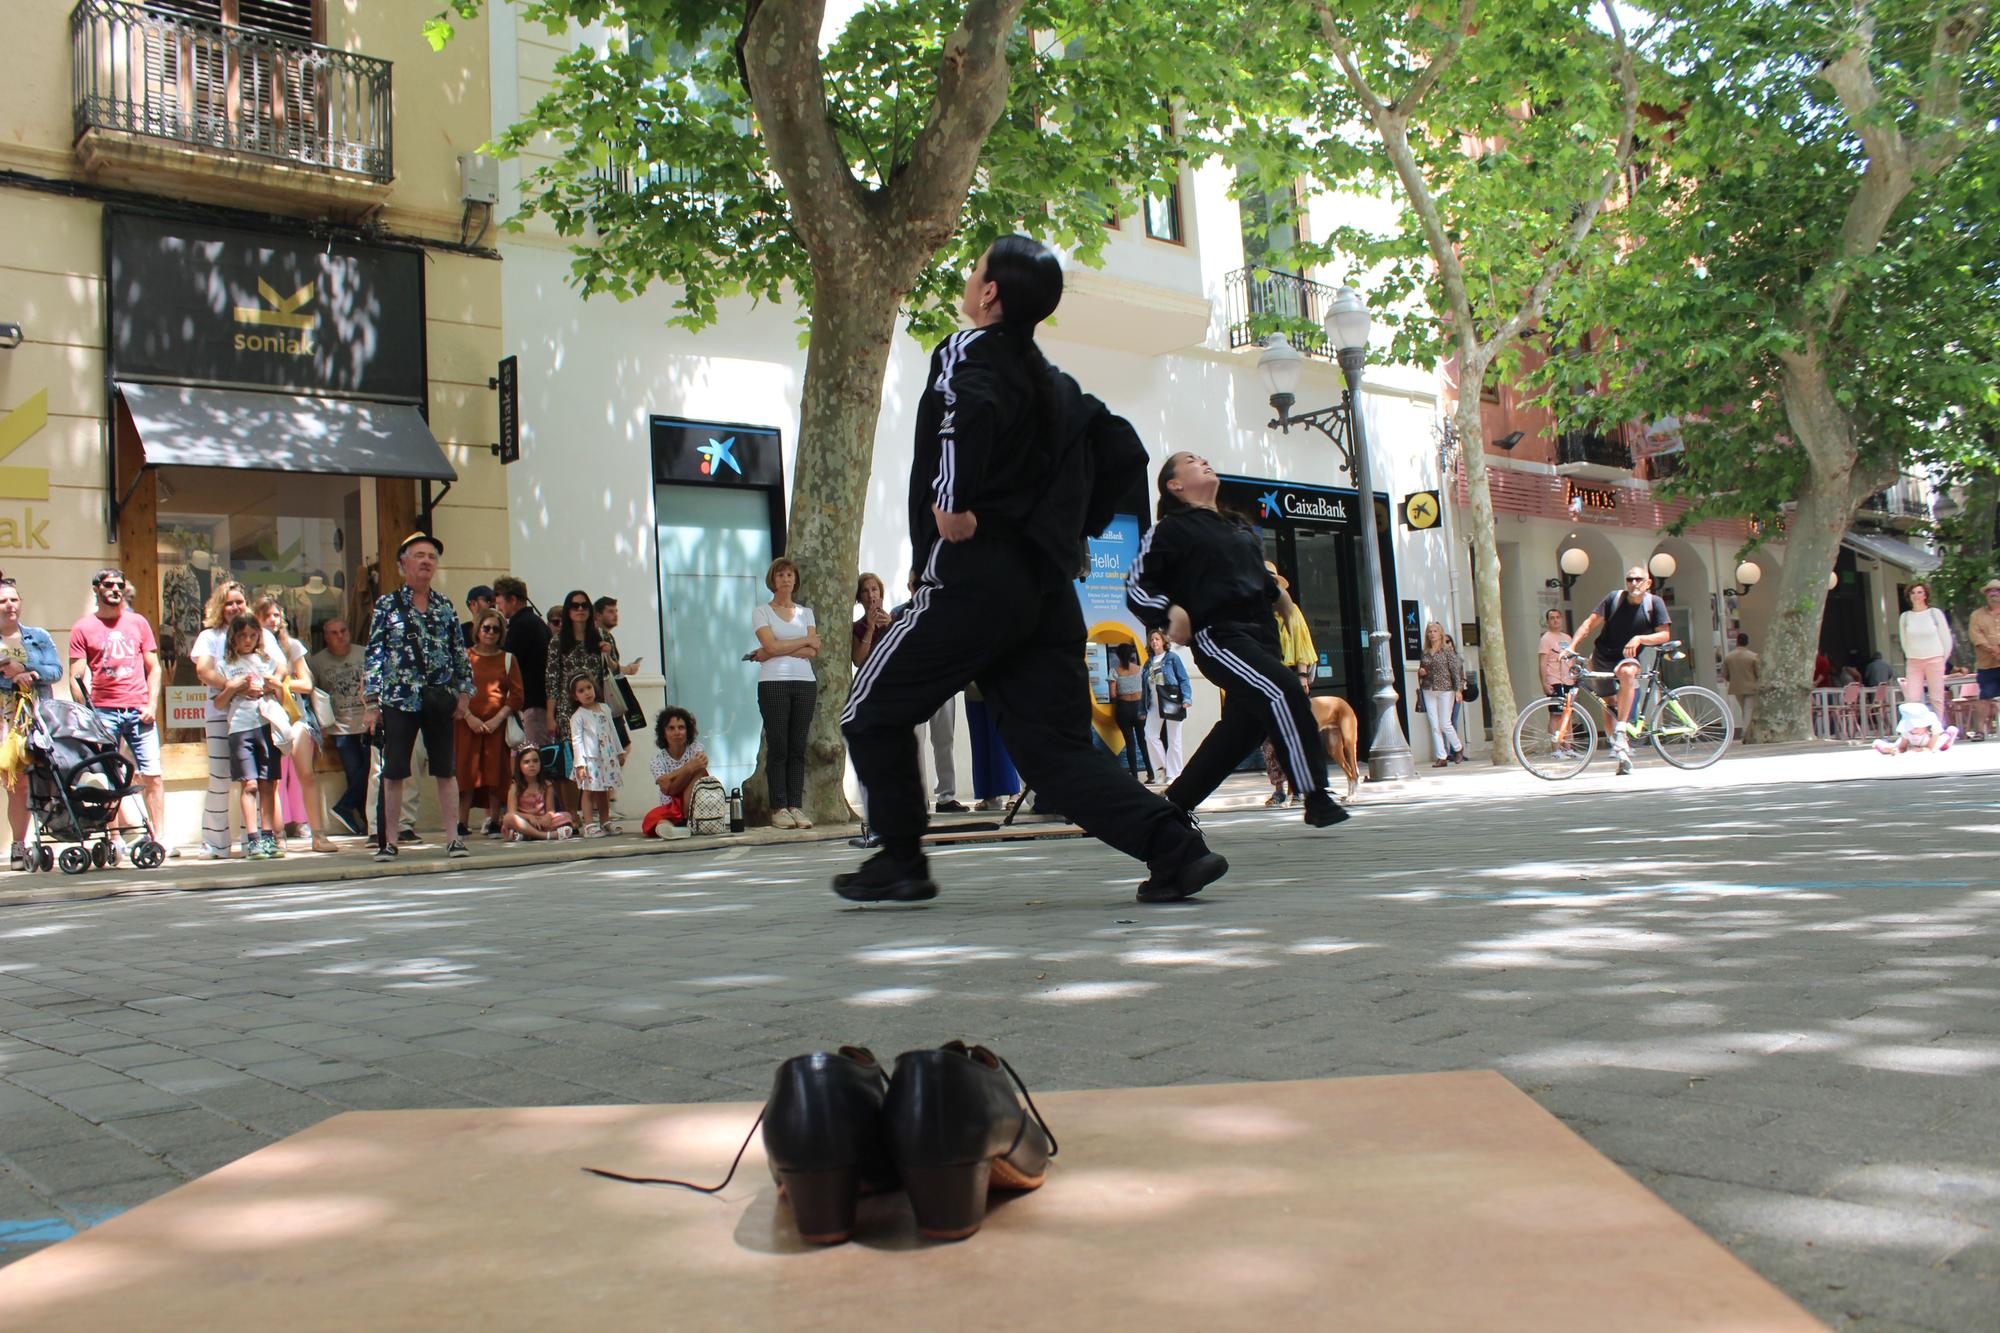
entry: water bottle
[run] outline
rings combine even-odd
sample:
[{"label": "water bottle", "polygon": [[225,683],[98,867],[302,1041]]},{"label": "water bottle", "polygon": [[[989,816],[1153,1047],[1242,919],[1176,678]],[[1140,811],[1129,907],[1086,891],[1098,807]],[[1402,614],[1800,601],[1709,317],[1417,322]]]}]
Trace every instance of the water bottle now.
[{"label": "water bottle", "polygon": [[734,833],[742,833],[745,828],[741,787],[731,790],[729,797],[729,832]]}]

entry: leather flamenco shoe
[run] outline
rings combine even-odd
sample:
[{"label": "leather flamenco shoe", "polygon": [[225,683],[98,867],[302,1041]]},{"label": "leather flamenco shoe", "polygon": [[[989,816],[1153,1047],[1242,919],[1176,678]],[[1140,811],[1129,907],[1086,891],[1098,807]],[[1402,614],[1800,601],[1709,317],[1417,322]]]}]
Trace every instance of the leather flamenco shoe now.
[{"label": "leather flamenco shoe", "polygon": [[[750,1134],[761,1124],[769,1166],[791,1208],[800,1237],[811,1244],[834,1244],[848,1240],[854,1231],[858,1199],[862,1194],[893,1191],[897,1178],[885,1133],[883,1110],[889,1079],[873,1054],[863,1047],[842,1046],[837,1053],[816,1052],[786,1060],[778,1067],[771,1095]],[[635,1177],[596,1168],[584,1168],[593,1174],[624,1182],[675,1185],[712,1195],[727,1187],[750,1140],[747,1136],[722,1183],[709,1187],[672,1179]]]},{"label": "leather flamenco shoe", "polygon": [[984,1220],[989,1190],[1027,1191],[1041,1187],[1057,1144],[1017,1075],[1005,1061],[986,1048],[952,1040],[940,1048],[906,1052],[898,1057],[883,1111],[893,1157],[923,1237],[954,1241],[974,1235]]}]

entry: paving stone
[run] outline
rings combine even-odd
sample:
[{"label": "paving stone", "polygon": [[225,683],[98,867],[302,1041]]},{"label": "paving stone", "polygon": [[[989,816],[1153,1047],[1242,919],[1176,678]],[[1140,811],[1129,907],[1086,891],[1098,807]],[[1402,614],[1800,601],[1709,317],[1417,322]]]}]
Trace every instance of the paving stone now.
[{"label": "paving stone", "polygon": [[94,1123],[99,1123],[186,1107],[188,1103],[176,1095],[140,1082],[129,1080],[121,1084],[75,1089],[51,1094],[51,1101]]},{"label": "paving stone", "polygon": [[48,1096],[83,1088],[123,1085],[129,1081],[126,1075],[114,1070],[84,1062],[8,1074],[11,1081],[34,1092]]},{"label": "paving stone", "polygon": [[[135,1151],[93,1198],[139,1195],[347,1108],[630,1101],[762,1102],[775,1064],[793,1054],[860,1040],[886,1058],[958,1035],[993,1043],[1037,1090],[1495,1068],[1836,1327],[1990,1333],[1976,1298],[1999,1284],[1991,1126],[2000,1120],[2000,895],[1975,885],[1930,829],[1939,800],[1984,800],[1992,776],[1847,783],[1837,796],[1853,823],[1828,823],[1825,788],[1714,786],[1719,769],[1646,793],[1572,789],[1436,804],[1430,790],[1366,792],[1353,823],[1328,836],[1253,809],[1221,809],[1204,824],[1234,871],[1195,904],[1142,912],[1130,899],[1132,864],[1086,840],[951,849],[933,862],[946,892],[923,912],[842,910],[822,882],[846,851],[812,844],[515,871],[442,932],[396,918],[482,873],[14,908],[38,925],[116,928],[9,940],[25,972],[0,972],[0,1115],[39,1149]],[[194,1106],[91,1124],[12,1076],[92,1066],[86,1052],[138,1081],[72,1084],[75,1091],[135,1086]],[[1629,829],[1758,820],[1711,866],[1711,851],[1627,864]],[[341,918],[335,942],[304,949],[296,911],[365,901],[382,914]],[[1575,879],[1547,879],[1551,846],[1597,872],[1586,897]],[[464,968],[474,986],[430,986],[408,961]],[[1764,884],[1753,897],[1706,892],[1705,881],[1741,882],[1749,865]]]}]

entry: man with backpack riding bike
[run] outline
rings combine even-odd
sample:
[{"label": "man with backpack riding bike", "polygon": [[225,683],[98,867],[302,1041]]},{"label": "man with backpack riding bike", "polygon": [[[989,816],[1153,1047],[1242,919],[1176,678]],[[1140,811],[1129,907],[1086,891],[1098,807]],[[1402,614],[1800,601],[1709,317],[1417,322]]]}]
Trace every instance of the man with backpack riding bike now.
[{"label": "man with backpack riding bike", "polygon": [[1580,654],[1580,645],[1594,633],[1599,635],[1591,657],[1591,670],[1616,674],[1616,706],[1610,736],[1619,775],[1631,773],[1630,737],[1625,728],[1635,700],[1641,668],[1638,658],[1642,648],[1667,643],[1672,637],[1671,622],[1664,600],[1650,592],[1651,579],[1646,568],[1635,566],[1626,571],[1623,588],[1609,593],[1584,620],[1572,637],[1571,650]]}]

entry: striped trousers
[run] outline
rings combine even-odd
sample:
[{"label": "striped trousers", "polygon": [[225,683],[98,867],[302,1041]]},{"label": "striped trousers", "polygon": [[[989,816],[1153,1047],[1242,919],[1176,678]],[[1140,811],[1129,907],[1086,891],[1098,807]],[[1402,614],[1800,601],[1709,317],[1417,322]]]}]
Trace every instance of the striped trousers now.
[{"label": "striped trousers", "polygon": [[1298,672],[1279,661],[1275,625],[1216,624],[1196,631],[1192,647],[1196,663],[1205,677],[1226,692],[1220,718],[1166,792],[1168,801],[1184,810],[1195,810],[1221,783],[1261,739],[1268,738],[1294,793],[1306,795],[1327,790],[1326,761],[1309,701]]}]

